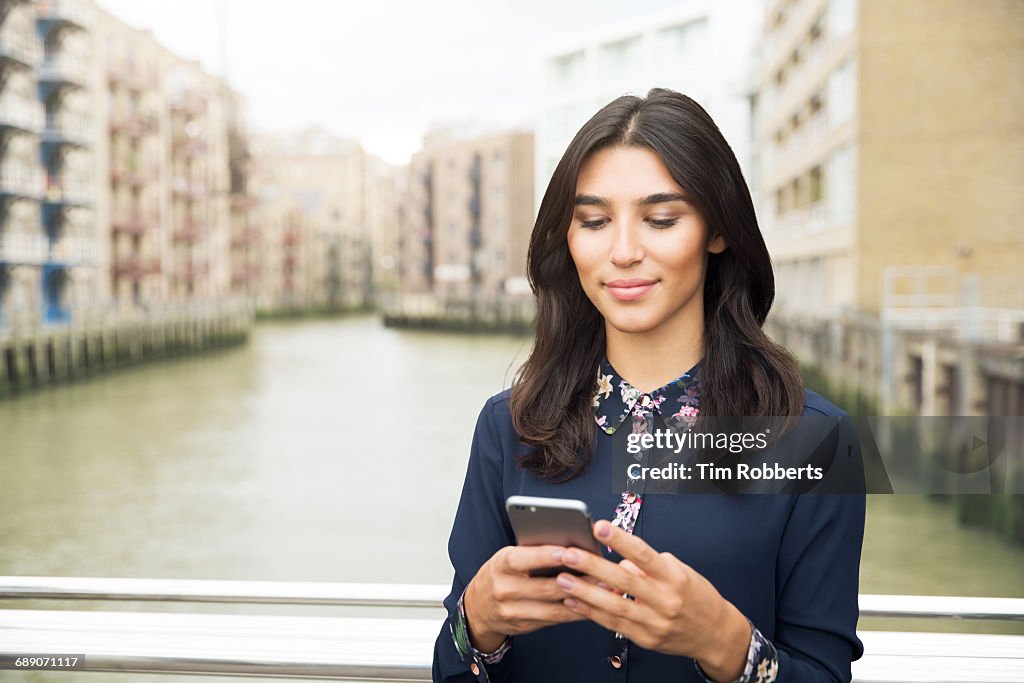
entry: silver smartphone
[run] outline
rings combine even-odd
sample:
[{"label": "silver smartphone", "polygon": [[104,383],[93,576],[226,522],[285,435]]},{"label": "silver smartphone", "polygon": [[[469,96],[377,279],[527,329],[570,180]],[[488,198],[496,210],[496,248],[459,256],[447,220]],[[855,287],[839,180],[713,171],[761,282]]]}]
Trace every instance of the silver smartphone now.
[{"label": "silver smartphone", "polygon": [[[516,536],[518,545],[555,545],[577,547],[601,555],[600,547],[593,535],[591,515],[588,506],[581,500],[513,495],[506,500],[506,510]],[[554,576],[563,571],[579,575],[576,570],[564,566],[532,570],[530,576]]]}]

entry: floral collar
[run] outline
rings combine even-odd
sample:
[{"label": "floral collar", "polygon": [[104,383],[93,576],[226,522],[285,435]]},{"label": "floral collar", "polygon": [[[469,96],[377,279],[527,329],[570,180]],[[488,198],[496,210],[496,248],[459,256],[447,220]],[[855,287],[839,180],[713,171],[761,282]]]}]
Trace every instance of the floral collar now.
[{"label": "floral collar", "polygon": [[699,377],[703,364],[703,359],[680,377],[658,389],[645,393],[632,386],[613,369],[605,357],[599,366],[593,401],[596,423],[609,435],[613,434],[631,413],[638,418],[659,415],[671,423],[693,424],[699,412]]}]

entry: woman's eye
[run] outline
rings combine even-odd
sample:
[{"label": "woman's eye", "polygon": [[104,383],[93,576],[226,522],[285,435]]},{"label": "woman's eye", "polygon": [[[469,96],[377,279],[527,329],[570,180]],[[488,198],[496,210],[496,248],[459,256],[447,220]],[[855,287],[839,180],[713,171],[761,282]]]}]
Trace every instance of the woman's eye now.
[{"label": "woman's eye", "polygon": [[675,218],[670,219],[649,219],[650,224],[656,227],[661,228],[668,228],[674,226],[679,220]]},{"label": "woman's eye", "polygon": [[607,221],[604,219],[588,220],[581,220],[580,225],[583,228],[592,229],[596,229],[602,227]]}]

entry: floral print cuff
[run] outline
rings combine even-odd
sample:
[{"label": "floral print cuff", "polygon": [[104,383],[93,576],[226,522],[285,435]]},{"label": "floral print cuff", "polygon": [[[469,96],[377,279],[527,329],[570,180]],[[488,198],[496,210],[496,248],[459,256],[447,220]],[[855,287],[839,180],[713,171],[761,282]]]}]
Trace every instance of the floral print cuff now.
[{"label": "floral print cuff", "polygon": [[455,609],[450,616],[450,629],[456,649],[461,659],[471,662],[470,668],[474,676],[479,676],[482,670],[485,680],[489,680],[484,665],[494,665],[500,662],[511,647],[512,638],[507,636],[498,649],[491,653],[484,653],[476,649],[470,642],[464,604],[465,589],[460,596]]},{"label": "floral print cuff", "polygon": [[[779,666],[777,650],[771,642],[765,638],[757,628],[747,620],[751,627],[751,637],[746,665],[740,677],[730,683],[773,683],[777,680]],[[713,683],[706,675],[699,665],[695,660],[695,665],[702,678],[709,683]]]}]

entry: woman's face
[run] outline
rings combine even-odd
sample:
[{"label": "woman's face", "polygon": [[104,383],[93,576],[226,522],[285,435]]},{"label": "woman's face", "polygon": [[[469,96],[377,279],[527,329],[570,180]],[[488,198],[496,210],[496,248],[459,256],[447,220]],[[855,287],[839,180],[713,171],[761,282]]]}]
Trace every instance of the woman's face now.
[{"label": "woman's face", "polygon": [[672,332],[692,323],[694,314],[701,320],[704,276],[708,253],[720,253],[727,247],[721,235],[710,236],[704,221],[656,153],[645,147],[613,146],[594,153],[582,165],[577,181],[574,215],[568,231],[568,246],[584,291],[612,329],[625,333]]}]

